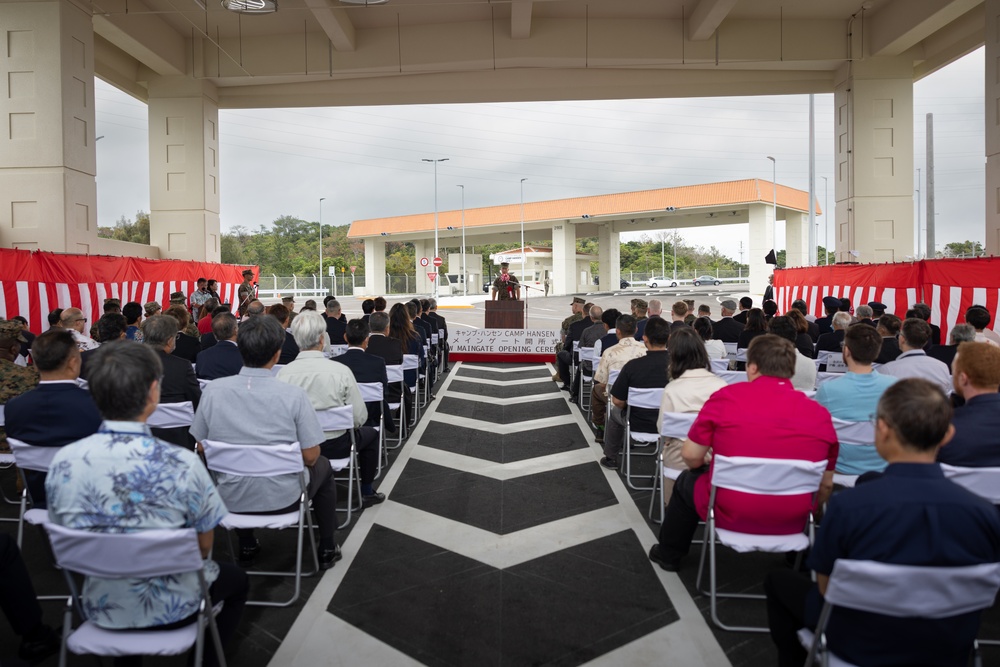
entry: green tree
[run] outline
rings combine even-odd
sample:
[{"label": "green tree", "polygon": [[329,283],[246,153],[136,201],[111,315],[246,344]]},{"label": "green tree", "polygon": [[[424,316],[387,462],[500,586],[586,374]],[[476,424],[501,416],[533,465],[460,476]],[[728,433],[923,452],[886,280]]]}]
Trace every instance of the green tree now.
[{"label": "green tree", "polygon": [[937,254],[942,257],[974,257],[984,254],[984,250],[982,244],[977,241],[968,240],[961,242],[953,242],[945,244],[944,250]]},{"label": "green tree", "polygon": [[150,241],[150,229],[149,214],[143,211],[137,211],[134,222],[124,216],[120,217],[113,227],[98,227],[98,237],[149,245]]}]

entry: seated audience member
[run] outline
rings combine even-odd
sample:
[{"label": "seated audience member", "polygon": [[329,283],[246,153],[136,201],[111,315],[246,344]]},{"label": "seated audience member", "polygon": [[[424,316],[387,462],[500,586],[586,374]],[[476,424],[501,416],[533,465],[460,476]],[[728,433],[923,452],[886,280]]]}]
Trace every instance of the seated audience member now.
[{"label": "seated audience member", "polygon": [[335,298],[330,298],[325,305],[326,326],[331,345],[343,345],[347,343],[344,335],[347,321],[345,316],[341,313],[341,306]]},{"label": "seated audience member", "polygon": [[634,332],[637,325],[632,315],[619,315],[616,321],[616,344],[603,349],[594,377],[591,398],[591,421],[599,431],[596,442],[603,443],[608,391],[607,385],[611,371],[620,371],[627,362],[646,355],[647,348],[644,344],[634,339]]},{"label": "seated audience member", "polygon": [[47,321],[49,325],[49,328],[61,328],[61,317],[63,309],[57,308],[50,312],[47,316]]},{"label": "seated audience member", "polygon": [[429,298],[429,316],[437,321],[441,338],[441,343],[443,346],[443,354],[444,372],[449,371],[449,357],[448,334],[447,323],[446,318],[439,314],[437,310],[438,306],[436,298]]},{"label": "seated audience member", "polygon": [[[643,340],[647,352],[644,356],[625,363],[609,392],[612,403],[603,445],[604,456],[600,461],[601,465],[610,469],[618,469],[617,459],[625,444],[627,399],[630,388],[654,388],[661,389],[667,385],[668,356],[666,346],[671,326],[661,318],[654,318],[647,323]],[[649,433],[658,433],[657,411],[647,408],[632,408],[629,422],[631,430]],[[623,339],[616,347],[623,345]]]},{"label": "seated audience member", "polygon": [[[595,305],[590,308],[590,319],[592,323],[589,327],[585,328],[579,340],[579,346],[582,348],[590,348],[595,349],[598,342],[607,334],[609,329],[603,318],[604,309],[599,306]],[[584,361],[580,364],[588,373],[593,374],[593,364],[589,361]]]},{"label": "seated audience member", "polygon": [[121,314],[121,303],[119,298],[105,298],[103,305],[103,314],[107,314],[112,313],[117,314]]},{"label": "seated audience member", "polygon": [[688,313],[688,304],[682,300],[674,303],[671,307],[671,315],[670,330],[673,331],[681,327],[688,326],[685,322],[685,319]]},{"label": "seated audience member", "polygon": [[88,319],[78,307],[63,309],[60,318],[60,326],[70,331],[77,343],[77,345],[81,352],[97,348],[100,344],[85,333]]},{"label": "seated audience member", "polygon": [[[645,327],[649,319],[662,317],[662,302],[658,299],[650,299],[647,304],[647,310],[646,308],[647,317],[637,321],[635,340],[641,342]],[[685,314],[686,312],[686,304],[685,306]]]},{"label": "seated audience member", "polygon": [[[872,364],[877,357],[881,346],[881,338],[873,327],[859,323],[849,327],[845,333],[845,344],[843,350],[843,358],[848,370],[842,376],[820,385],[815,398],[822,405],[837,419],[853,422],[862,422],[870,420],[884,391],[898,380],[894,377],[880,374],[872,369]],[[840,446],[836,472],[849,475],[860,475],[867,472],[880,472],[887,465],[874,448],[874,442],[865,444]]]},{"label": "seated audience member", "polygon": [[20,357],[25,360],[29,355],[31,344],[37,336],[29,330],[27,319],[22,316],[18,315],[11,318],[11,321],[20,323],[21,328],[20,333],[21,337],[25,339],[20,345]]},{"label": "seated audience member", "polygon": [[229,308],[222,306],[220,306],[213,309],[209,315],[209,330],[207,333],[203,333],[200,338],[200,346],[202,351],[217,344],[217,340],[211,329],[211,320],[216,315],[223,313],[230,313]]},{"label": "seated audience member", "polygon": [[[1000,517],[993,506],[945,478],[934,457],[952,435],[951,407],[943,393],[931,383],[920,379],[903,379],[887,389],[877,405],[876,448],[889,465],[882,477],[832,496],[806,564],[816,573],[816,584],[806,575],[788,570],[772,571],[765,580],[771,636],[778,648],[780,667],[804,665],[807,655],[796,637],[799,628],[816,626],[824,595],[837,558],[846,558],[901,565],[949,567],[1000,561]],[[979,625],[979,611],[938,619],[915,617],[898,618],[838,607],[833,610],[825,633],[830,651],[847,663],[859,665],[966,665]],[[913,586],[925,585],[915,578]]]},{"label": "seated audience member", "polygon": [[[916,313],[916,317],[926,322],[930,328],[931,332],[928,341],[928,345],[941,345],[941,336],[940,327],[930,322],[932,312],[930,306],[925,303],[916,303],[911,307]],[[907,319],[911,316],[907,313]]]},{"label": "seated audience member", "polygon": [[706,304],[699,304],[697,312],[697,317],[708,317],[711,322],[711,307]]},{"label": "seated audience member", "polygon": [[893,314],[883,314],[879,319],[876,328],[882,338],[882,345],[880,353],[875,363],[881,364],[885,364],[896,359],[901,353],[897,338],[901,329],[902,320]]},{"label": "seated audience member", "polygon": [[940,449],[937,459],[940,463],[963,467],[1000,467],[1000,393],[1000,348],[988,343],[962,342],[953,362],[952,378],[955,393],[964,398],[966,404],[955,409],[952,422],[956,433],[947,446]]},{"label": "seated audience member", "polygon": [[243,366],[243,358],[238,348],[238,323],[235,316],[227,311],[213,316],[213,336],[218,342],[214,345],[199,352],[196,358],[196,371],[198,379],[213,380],[223,377],[237,375]]},{"label": "seated audience member", "polygon": [[725,345],[722,341],[713,338],[714,332],[712,321],[706,316],[702,316],[695,319],[692,325],[694,329],[701,339],[708,355],[709,359],[725,359],[728,355]]},{"label": "seated audience member", "polygon": [[161,304],[155,301],[151,301],[144,304],[143,307],[146,318],[154,316],[152,315],[160,314],[162,310]]},{"label": "seated audience member", "polygon": [[182,305],[172,305],[164,312],[164,316],[170,316],[177,321],[178,329],[174,348],[171,354],[185,360],[189,363],[196,363],[197,357],[201,350],[200,340],[186,331],[190,323],[188,311]]},{"label": "seated audience member", "polygon": [[[104,342],[111,342],[125,338],[127,329],[126,320],[123,315],[114,313],[107,313],[100,318],[97,323],[97,336]],[[98,348],[81,351],[81,367],[80,376],[85,379],[88,379],[90,361]]]},{"label": "seated audience member", "polygon": [[[203,317],[205,312],[211,312],[210,307],[207,311],[205,307],[208,301],[214,298],[208,290],[206,278],[198,278],[196,282],[196,289],[191,294],[189,299],[191,316],[192,321],[196,326],[202,316]],[[199,337],[202,332],[199,331]]]},{"label": "seated audience member", "polygon": [[284,306],[280,304],[275,304],[268,309],[268,314],[275,318],[285,331],[285,337],[278,363],[280,365],[286,365],[295,359],[299,352],[299,348],[295,341],[290,329],[290,311]]},{"label": "seated audience member", "polygon": [[[816,386],[817,369],[813,358],[804,356],[797,348],[795,354],[796,360],[794,373],[791,379],[794,388],[801,391],[813,391]],[[769,325],[769,333],[777,335],[795,344],[798,333],[791,319],[785,316],[771,318]]]},{"label": "seated audience member", "polygon": [[[7,401],[5,412],[7,435],[33,446],[61,447],[93,434],[101,425],[101,417],[89,393],[76,385],[81,363],[80,353],[71,334],[64,329],[51,329],[36,338],[32,350],[32,358],[41,378],[36,388]],[[28,470],[24,470],[33,506],[42,509],[46,508],[45,473]]]},{"label": "seated audience member", "polygon": [[[386,336],[389,341],[395,343],[402,355],[416,355],[421,363],[425,355],[422,341],[422,334],[415,329],[406,306],[401,303],[396,303],[389,309],[389,326]],[[416,386],[418,378],[416,369],[409,369],[404,371],[404,383],[406,387],[406,400],[410,401],[414,398],[408,388]],[[387,357],[387,364],[392,362]]]},{"label": "seated audience member", "polygon": [[288,323],[286,326],[286,330],[290,329],[291,323],[296,316],[294,295],[284,295],[281,300],[281,304],[288,312]]},{"label": "seated audience member", "polygon": [[832,316],[832,332],[821,334],[816,345],[817,359],[819,352],[840,352],[847,328],[851,325],[852,319],[849,313],[843,312],[838,312]]},{"label": "seated audience member", "polygon": [[763,335],[767,333],[767,324],[762,310],[758,308],[753,308],[743,312],[746,312],[746,324],[739,337],[737,345],[738,349],[744,349],[748,348],[750,343],[755,337]]},{"label": "seated audience member", "polygon": [[[698,413],[714,392],[726,386],[726,382],[708,370],[709,358],[701,338],[696,332],[697,322],[708,319],[700,316],[696,321],[695,328],[679,329],[670,333],[667,346],[669,358],[668,374],[669,380],[664,392],[657,423],[661,425],[663,414],[668,412],[687,413]],[[664,467],[684,471],[687,467],[681,455],[683,440],[671,438],[664,443],[661,455]],[[663,498],[669,502],[674,484],[673,479],[663,478]]]},{"label": "seated audience member", "polygon": [[387,302],[384,296],[378,296],[373,299],[374,303],[374,312],[384,312],[387,307]]},{"label": "seated audience member", "polygon": [[304,304],[302,310],[308,310],[317,311],[317,304],[315,300],[309,298]]},{"label": "seated audience member", "polygon": [[[164,369],[160,380],[159,403],[163,404],[190,402],[196,411],[201,397],[201,390],[194,371],[190,363],[184,359],[173,354],[175,344],[178,338],[177,320],[169,314],[169,309],[168,314],[152,316],[144,324],[144,344],[149,345],[156,353]],[[151,428],[152,434],[157,438],[188,449],[194,449],[194,441],[190,438],[188,426],[165,428]]]},{"label": "seated audience member", "polygon": [[375,308],[375,304],[374,299],[365,299],[362,303],[362,311],[363,313],[362,318],[367,324],[370,319],[370,315],[374,312]]},{"label": "seated audience member", "polygon": [[974,342],[977,338],[976,330],[969,324],[957,324],[949,331],[949,345],[942,345],[932,346],[926,351],[927,355],[944,363],[950,368],[955,357],[959,345],[964,342]]},{"label": "seated audience member", "polygon": [[815,352],[814,341],[809,332],[811,323],[807,321],[801,311],[795,308],[788,310],[785,314],[794,325],[796,332],[796,337],[794,343],[798,352],[810,359],[815,359]]},{"label": "seated audience member", "polygon": [[[15,363],[20,351],[20,345],[24,340],[19,323],[7,320],[0,320],[0,405],[4,405],[14,398],[35,388],[39,382],[39,370],[34,366],[22,366]],[[4,427],[0,424],[0,449],[7,451],[6,437],[4,433]],[[63,329],[54,329],[59,332]]]},{"label": "seated audience member", "polygon": [[855,316],[857,320],[857,323],[865,324],[874,328],[876,325],[873,319],[873,311],[871,307],[865,304],[857,306],[855,313]]},{"label": "seated audience member", "polygon": [[141,305],[136,302],[128,302],[122,308],[122,314],[125,318],[126,322],[126,338],[141,343],[143,340],[143,333],[139,325],[142,319],[143,310]]},{"label": "seated audience member", "polygon": [[[807,333],[812,339],[813,343],[815,343],[819,336],[819,328],[816,322],[816,318],[809,314],[808,306],[804,300],[800,299],[797,299],[792,302],[792,309],[799,312],[808,323],[808,328]],[[789,315],[789,313],[784,314]]]},{"label": "seated audience member", "polygon": [[212,330],[212,320],[216,312],[220,305],[219,300],[211,296],[203,305],[200,312],[201,316],[197,323],[198,330],[201,335],[210,334]]},{"label": "seated audience member", "polygon": [[[349,347],[345,354],[335,357],[333,361],[345,365],[352,372],[357,383],[381,383],[384,397],[388,395],[386,360],[374,354],[366,354],[370,338],[369,319],[367,321],[363,319],[349,320],[346,332]],[[377,428],[383,413],[386,427],[390,432],[395,432],[394,421],[388,407],[388,401],[384,398],[382,402],[366,402],[369,417],[363,426]]]},{"label": "seated audience member", "polygon": [[[214,529],[228,512],[203,464],[194,453],[153,438],[144,422],[158,405],[162,362],[149,346],[120,341],[103,344],[95,358],[88,388],[104,420],[99,432],[62,449],[54,457],[46,484],[50,522],[70,528],[110,533],[170,528],[194,528],[204,557],[211,553]],[[179,627],[196,621],[201,597],[198,575],[192,572],[148,579],[119,579],[87,578],[82,591],[83,608],[90,621],[105,629]],[[213,603],[224,603],[216,619],[223,643],[236,631],[246,598],[248,583],[246,574],[232,564],[207,561],[205,570]],[[205,664],[218,665],[212,641],[205,641]]]},{"label": "seated audience member", "polygon": [[254,299],[248,303],[245,315],[248,318],[261,316],[265,314],[265,306],[261,301]]},{"label": "seated audience member", "polygon": [[966,322],[974,327],[975,331],[975,342],[986,342],[991,344],[1000,346],[1000,336],[989,327],[992,318],[990,312],[984,306],[974,305],[967,309],[965,316]]},{"label": "seated audience member", "polygon": [[588,302],[583,306],[581,319],[575,321],[570,324],[563,342],[563,347],[557,354],[557,367],[562,383],[561,390],[570,392],[572,398],[576,393],[575,379],[570,377],[570,368],[573,361],[574,353],[583,332],[596,322],[589,315],[593,304]]},{"label": "seated audience member", "polygon": [[779,309],[777,303],[772,300],[765,300],[762,305],[762,309],[764,313],[765,319],[769,322],[771,318],[777,315]]},{"label": "seated audience member", "polygon": [[719,321],[713,322],[713,336],[724,343],[738,343],[740,335],[744,328],[744,324],[735,320],[733,315],[737,307],[737,302],[731,299],[727,299],[720,302],[721,314],[722,315]]},{"label": "seated audience member", "polygon": [[[333,364],[322,353],[325,324],[320,316],[312,313],[299,314],[293,326],[293,332],[301,351],[295,361],[279,371],[277,377],[282,382],[303,388],[315,412],[348,405],[353,407],[355,441],[360,470],[362,494],[365,504],[375,504],[384,501],[384,494],[376,493],[372,487],[380,454],[378,433],[372,426],[364,426],[368,420],[368,410],[351,369],[338,362],[341,357],[336,357]],[[351,455],[351,434],[344,430],[324,431],[324,440],[320,446],[321,453],[328,459],[345,459]],[[382,380],[386,376],[383,365]]]},{"label": "seated audience member", "polygon": [[[715,392],[702,408],[682,448],[682,458],[688,467],[676,481],[659,534],[659,543],[650,550],[649,558],[668,571],[677,571],[688,552],[699,521],[707,516],[714,462],[705,462],[710,450],[716,455],[829,461],[816,499],[820,506],[829,495],[839,446],[828,411],[792,386],[790,380],[795,368],[795,349],[791,342],[770,333],[754,339],[747,351],[747,381],[729,385]],[[807,513],[813,508],[813,495],[768,497],[721,489],[716,495],[715,514],[719,528],[757,534],[786,534],[802,531]]]},{"label": "seated audience member", "polygon": [[924,320],[917,318],[909,318],[903,322],[898,338],[901,354],[897,359],[881,366],[877,371],[883,375],[889,375],[899,378],[919,377],[933,382],[946,393],[952,389],[952,381],[950,371],[946,364],[927,355],[924,350],[930,335],[930,327]]},{"label": "seated audience member", "polygon": [[618,309],[612,308],[603,311],[601,318],[602,322],[607,328],[607,333],[600,338],[594,345],[594,353],[595,359],[599,359],[605,352],[609,348],[618,343],[618,337],[616,331],[616,323],[618,318],[621,314]]},{"label": "seated audience member", "polygon": [[[49,626],[43,623],[42,611],[24,561],[14,536],[0,532],[0,608],[8,620],[15,634],[21,637],[17,654],[19,659],[32,665],[39,664],[48,657],[57,653],[61,644],[59,635]],[[7,656],[0,655],[5,661]]]},{"label": "seated audience member", "polygon": [[366,352],[377,356],[383,359],[387,365],[397,365],[402,363],[403,349],[399,341],[388,337],[389,327],[389,316],[383,311],[374,311],[369,321],[370,332]]},{"label": "seated audience member", "polygon": [[878,321],[885,313],[887,306],[883,303],[876,301],[871,301],[867,304],[872,310],[872,314],[873,322],[877,325]]},{"label": "seated audience member", "polygon": [[[325,439],[308,396],[302,388],[277,380],[271,371],[279,356],[285,333],[273,317],[249,317],[240,325],[237,341],[243,364],[237,375],[218,378],[205,388],[190,433],[199,443],[207,439],[237,444],[265,447],[281,443],[299,443],[308,475],[308,496],[311,500],[319,528],[319,557],[321,569],[330,569],[342,556],[335,541],[336,519],[336,498],[332,472],[328,459],[321,455],[319,446]],[[298,473],[265,477],[247,477],[225,474],[215,475],[219,492],[230,511],[241,513],[278,514],[297,510],[301,489]],[[261,549],[250,529],[238,529],[241,564],[251,564]],[[224,341],[215,348],[229,344]]]},{"label": "seated audience member", "polygon": [[740,297],[739,304],[739,312],[733,316],[733,319],[740,324],[746,325],[750,310],[753,309],[753,300],[750,296]]}]

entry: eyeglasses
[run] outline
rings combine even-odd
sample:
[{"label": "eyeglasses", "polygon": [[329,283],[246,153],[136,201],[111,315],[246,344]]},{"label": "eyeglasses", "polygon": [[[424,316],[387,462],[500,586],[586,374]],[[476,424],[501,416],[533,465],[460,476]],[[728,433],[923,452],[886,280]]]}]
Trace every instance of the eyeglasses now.
[{"label": "eyeglasses", "polygon": [[80,322],[87,322],[88,320],[88,318],[83,317],[81,318],[77,318],[73,321]]}]

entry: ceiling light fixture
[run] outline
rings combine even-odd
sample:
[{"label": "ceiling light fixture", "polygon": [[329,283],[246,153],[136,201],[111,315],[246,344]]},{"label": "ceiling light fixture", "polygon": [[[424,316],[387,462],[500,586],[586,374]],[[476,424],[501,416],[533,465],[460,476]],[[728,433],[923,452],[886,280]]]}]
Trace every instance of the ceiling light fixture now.
[{"label": "ceiling light fixture", "polygon": [[341,4],[360,5],[377,5],[386,4],[389,0],[340,0]]},{"label": "ceiling light fixture", "polygon": [[276,12],[278,9],[278,0],[221,0],[222,6],[226,9],[237,13],[248,14],[267,14]]}]

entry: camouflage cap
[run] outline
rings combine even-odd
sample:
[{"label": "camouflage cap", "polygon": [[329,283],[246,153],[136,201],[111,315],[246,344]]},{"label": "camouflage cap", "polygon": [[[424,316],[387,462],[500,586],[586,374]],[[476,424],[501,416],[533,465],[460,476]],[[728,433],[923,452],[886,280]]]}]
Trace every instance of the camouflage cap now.
[{"label": "camouflage cap", "polygon": [[182,292],[174,292],[170,294],[169,299],[171,303],[183,303],[186,298],[185,294]]},{"label": "camouflage cap", "polygon": [[244,276],[248,276],[253,277],[253,271],[250,269],[246,269],[242,271],[242,275]]},{"label": "camouflage cap", "polygon": [[21,333],[22,329],[22,326],[20,322],[13,320],[0,320],[0,339],[13,339],[19,342],[28,342]]},{"label": "camouflage cap", "polygon": [[584,299],[581,297],[574,297],[572,301],[572,304],[581,304],[581,305],[586,303]]},{"label": "camouflage cap", "polygon": [[293,303],[294,301],[294,295],[283,295],[281,301],[287,303]]},{"label": "camouflage cap", "polygon": [[147,317],[151,316],[162,309],[161,304],[155,301],[151,301],[144,304],[144,310]]},{"label": "camouflage cap", "polygon": [[104,299],[104,305],[114,304],[120,307],[121,305],[121,300],[118,298],[108,298]]}]

